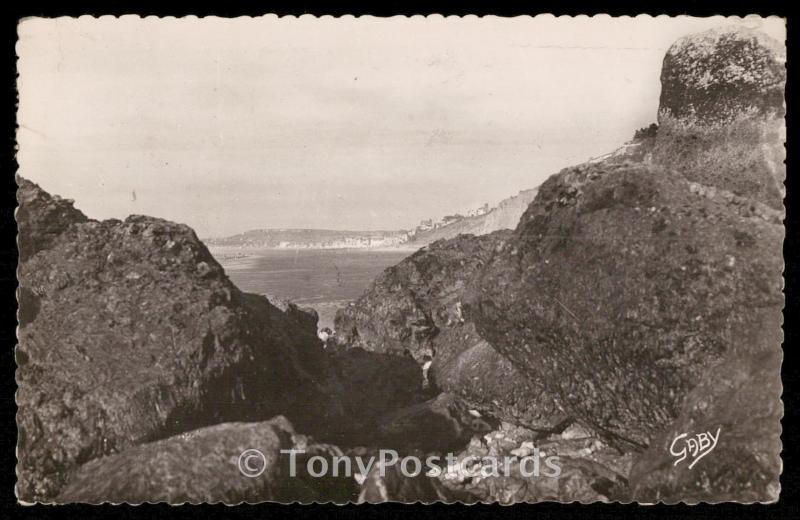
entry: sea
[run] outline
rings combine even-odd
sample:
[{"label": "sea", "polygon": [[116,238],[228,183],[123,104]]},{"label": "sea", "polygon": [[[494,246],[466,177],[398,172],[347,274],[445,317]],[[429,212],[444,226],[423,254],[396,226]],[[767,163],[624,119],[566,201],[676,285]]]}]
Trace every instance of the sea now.
[{"label": "sea", "polygon": [[338,249],[282,249],[246,250],[237,248],[209,247],[210,251],[223,267],[233,283],[243,291],[291,300],[301,306],[314,308],[319,314],[319,328],[332,327],[336,311],[361,296],[375,278],[386,268],[396,264],[411,254],[412,250]]}]

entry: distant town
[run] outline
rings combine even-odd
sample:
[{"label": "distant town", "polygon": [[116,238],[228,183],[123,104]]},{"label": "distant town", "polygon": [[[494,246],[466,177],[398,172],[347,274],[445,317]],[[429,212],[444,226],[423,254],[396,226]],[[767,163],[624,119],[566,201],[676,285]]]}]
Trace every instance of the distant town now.
[{"label": "distant town", "polygon": [[426,243],[425,237],[432,231],[449,227],[466,220],[479,218],[495,210],[486,203],[481,206],[467,212],[463,215],[458,213],[445,216],[438,220],[430,219],[423,220],[414,228],[410,230],[378,231],[350,231],[315,229],[268,229],[252,230],[225,238],[210,238],[205,240],[211,247],[230,247],[246,249],[306,249],[387,248],[418,247]]}]

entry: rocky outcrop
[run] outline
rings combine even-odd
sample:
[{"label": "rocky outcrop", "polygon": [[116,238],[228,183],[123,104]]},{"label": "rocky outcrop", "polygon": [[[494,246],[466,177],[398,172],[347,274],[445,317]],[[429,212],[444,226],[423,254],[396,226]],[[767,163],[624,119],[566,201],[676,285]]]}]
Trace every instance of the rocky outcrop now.
[{"label": "rocky outcrop", "polygon": [[771,116],[784,117],[784,87],[786,76],[785,61],[785,46],[759,31],[736,27],[725,27],[683,37],[670,46],[665,56],[661,73],[662,88],[659,109],[660,117],[669,117],[689,123],[709,126],[730,124],[744,116],[748,118]]},{"label": "rocky outcrop", "polygon": [[61,233],[74,223],[87,222],[88,218],[73,206],[73,201],[48,194],[37,185],[17,175],[16,179],[19,187],[17,194],[18,209],[15,215],[18,227],[18,237],[19,261],[24,261],[37,252],[48,247]]},{"label": "rocky outcrop", "polygon": [[471,406],[490,413],[501,419],[516,420],[538,429],[552,429],[565,419],[555,402],[537,381],[522,375],[509,361],[499,354],[476,332],[474,326],[465,316],[463,306],[464,295],[472,280],[497,248],[501,247],[510,232],[498,232],[478,237],[465,235],[446,241],[440,241],[418,251],[399,264],[386,270],[360,299],[337,313],[335,325],[339,341],[350,347],[358,347],[377,352],[406,352],[424,366],[431,362],[427,377],[433,387],[455,394]]},{"label": "rocky outcrop", "polygon": [[652,157],[656,163],[678,171],[691,181],[720,188],[759,201],[779,210],[783,209],[785,166],[784,88],[786,77],[784,45],[759,32],[738,28],[734,29],[718,29],[685,37],[671,46],[665,57],[661,75],[662,89],[659,111],[659,128]]},{"label": "rocky outcrop", "polygon": [[[133,215],[124,221],[95,222],[80,218],[62,201],[50,197],[33,184],[22,181],[19,192],[20,244],[28,244],[29,255],[19,264],[20,314],[17,381],[19,441],[18,494],[22,500],[46,500],[58,493],[70,468],[89,460],[182,431],[229,420],[259,420],[284,412],[304,425],[315,419],[306,412],[318,394],[314,374],[321,370],[322,349],[307,316],[295,309],[279,310],[262,297],[241,293],[229,280],[190,228],[158,219]],[[72,220],[58,218],[72,214]]]},{"label": "rocky outcrop", "polygon": [[[783,89],[779,55],[759,36],[727,30],[686,37],[671,48],[664,63],[661,115],[654,148],[641,162],[626,161],[624,156],[565,169],[545,182],[511,238],[481,272],[467,310],[481,335],[530,377],[545,384],[568,413],[601,431],[641,450],[677,416],[687,395],[709,369],[733,353],[745,355],[753,351],[752,334],[768,338],[779,322],[782,305],[782,209],[775,209],[776,199],[759,188],[747,189],[736,179],[755,172],[748,161],[737,164],[733,157],[756,157],[760,165],[772,164],[770,151],[782,145],[775,132],[755,132],[740,140],[732,129],[742,125],[758,126],[781,110],[775,94]],[[728,163],[712,172],[702,167],[711,149],[687,146],[689,132],[709,132]],[[756,172],[765,188],[771,170],[765,166]],[[750,90],[738,88],[744,80],[765,83]],[[772,349],[780,348],[773,337]]]},{"label": "rocky outcrop", "polygon": [[701,193],[678,174],[650,165],[597,163],[567,169],[546,181],[514,234],[482,272],[469,308],[479,333],[531,378],[542,382],[570,414],[600,431],[641,448],[675,418],[685,397],[711,367],[732,351],[748,351],[747,331],[768,334],[783,306],[781,242],[784,234],[779,215],[758,203],[717,191]]},{"label": "rocky outcrop", "polygon": [[337,313],[335,324],[338,337],[349,347],[358,346],[370,351],[407,353],[420,362],[427,356],[433,357],[435,348],[433,342],[441,329],[463,322],[461,307],[464,289],[492,252],[510,233],[499,232],[494,234],[478,237],[464,235],[450,241],[440,241],[418,251],[398,264],[387,269],[377,278],[362,297]]},{"label": "rocky outcrop", "polygon": [[467,322],[459,326],[444,329],[437,338],[437,344],[457,348],[438,348],[428,373],[431,384],[436,388],[451,392],[472,408],[484,411],[501,420],[523,425],[541,431],[557,430],[570,420],[559,405],[557,398],[548,393],[539,381],[524,376],[507,358],[502,355],[476,332],[474,323]]},{"label": "rocky outcrop", "polygon": [[49,500],[56,496],[76,466],[129,448],[208,425],[231,421],[259,421],[282,413],[306,434],[351,445],[376,427],[377,419],[393,410],[424,400],[421,368],[409,357],[354,349],[341,353],[325,352],[317,336],[317,314],[288,302],[240,292],[189,227],[142,215],[101,222],[88,220],[67,202],[44,193],[37,185],[21,179],[19,191],[20,247],[28,253],[20,263],[17,393],[19,433],[18,496],[24,501]]}]

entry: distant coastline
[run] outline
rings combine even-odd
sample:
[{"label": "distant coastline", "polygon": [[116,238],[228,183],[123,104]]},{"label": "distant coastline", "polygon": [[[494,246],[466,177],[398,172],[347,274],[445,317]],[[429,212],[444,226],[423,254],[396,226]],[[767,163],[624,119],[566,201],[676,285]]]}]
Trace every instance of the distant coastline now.
[{"label": "distant coastline", "polygon": [[491,208],[486,204],[465,214],[447,215],[438,220],[428,219],[421,221],[413,230],[385,230],[363,231],[318,229],[258,229],[222,238],[207,238],[203,240],[210,248],[232,248],[241,252],[265,250],[297,250],[301,249],[318,250],[354,249],[380,251],[413,251],[440,239],[449,239],[461,234],[483,235],[502,229],[514,228],[527,207],[537,195],[539,188],[531,188],[501,201],[496,207]]}]

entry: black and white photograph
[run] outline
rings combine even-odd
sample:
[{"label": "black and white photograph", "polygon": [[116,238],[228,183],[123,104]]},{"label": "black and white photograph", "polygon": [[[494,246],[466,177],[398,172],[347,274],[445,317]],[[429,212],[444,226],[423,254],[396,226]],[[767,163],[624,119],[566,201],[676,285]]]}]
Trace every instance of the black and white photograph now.
[{"label": "black and white photograph", "polygon": [[16,182],[17,190],[16,497],[18,504],[377,504],[510,504],[550,502],[665,504],[774,503],[781,499],[783,388],[786,107],[786,19],[776,16],[269,16],[253,17],[26,17],[17,24]]}]

